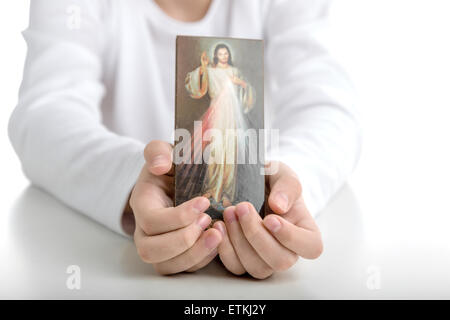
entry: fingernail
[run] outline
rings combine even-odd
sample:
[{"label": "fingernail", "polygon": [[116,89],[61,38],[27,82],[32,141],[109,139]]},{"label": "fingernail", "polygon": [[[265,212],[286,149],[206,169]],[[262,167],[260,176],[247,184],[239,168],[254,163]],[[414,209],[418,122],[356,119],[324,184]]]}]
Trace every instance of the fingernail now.
[{"label": "fingernail", "polygon": [[214,228],[218,229],[222,234],[223,235],[225,235],[225,230],[222,224],[220,223],[216,223],[214,226]]},{"label": "fingernail", "polygon": [[275,195],[275,201],[279,208],[284,212],[286,212],[288,208],[289,200],[287,196],[283,193],[280,192]]},{"label": "fingernail", "polygon": [[276,232],[281,228],[281,224],[277,218],[273,217],[269,217],[269,218],[263,220],[265,226],[272,232]]},{"label": "fingernail", "polygon": [[193,205],[194,208],[200,212],[202,212],[206,210],[209,206],[210,205],[209,200],[204,197],[199,197],[201,198],[197,199]]},{"label": "fingernail", "polygon": [[215,234],[211,234],[207,236],[205,240],[205,246],[209,249],[215,248],[219,244],[220,240],[221,239],[216,236],[213,235]]},{"label": "fingernail", "polygon": [[168,162],[168,161],[167,157],[162,155],[159,155],[155,157],[151,160],[150,166],[153,167],[151,168],[163,166],[167,164]]},{"label": "fingernail", "polygon": [[247,204],[241,204],[243,205],[238,205],[236,208],[236,215],[240,218],[241,218],[249,212],[249,209]]},{"label": "fingernail", "polygon": [[201,228],[202,230],[206,228],[210,223],[211,218],[210,217],[209,215],[205,214],[202,215],[202,216],[198,218],[197,223]]},{"label": "fingernail", "polygon": [[234,211],[234,209],[229,209],[227,208],[224,212],[223,214],[224,218],[227,223],[231,223],[235,221],[236,221],[236,217]]}]

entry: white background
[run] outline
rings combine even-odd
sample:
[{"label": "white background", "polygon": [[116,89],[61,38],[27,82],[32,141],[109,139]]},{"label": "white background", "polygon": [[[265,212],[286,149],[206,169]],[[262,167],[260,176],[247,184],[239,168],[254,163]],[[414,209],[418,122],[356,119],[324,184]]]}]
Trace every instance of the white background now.
[{"label": "white background", "polygon": [[[19,161],[10,144],[7,133],[7,126],[9,117],[17,102],[18,90],[22,77],[22,73],[26,51],[26,46],[20,32],[24,30],[28,24],[28,13],[29,1],[18,0],[20,1],[0,1],[0,8],[0,99],[0,200],[2,209],[7,211],[22,190],[28,183],[22,173]],[[7,245],[6,240],[7,236],[6,223],[8,216],[5,212],[0,212],[0,250]]]},{"label": "white background", "polygon": [[[331,23],[333,27],[332,45],[336,55],[348,70],[359,93],[364,135],[363,153],[358,168],[350,179],[350,186],[356,198],[362,217],[365,246],[372,254],[369,261],[382,272],[389,266],[385,274],[401,278],[395,285],[400,286],[413,282],[419,283],[421,297],[450,297],[450,267],[450,206],[449,202],[450,158],[450,2],[446,0],[336,0],[331,11]],[[7,138],[7,121],[17,101],[17,94],[21,79],[26,47],[20,32],[26,28],[28,21],[28,1],[0,1],[0,4],[0,194],[1,210],[8,210],[28,183],[21,171],[20,164]],[[8,214],[0,211],[0,250],[9,250],[7,223]],[[389,280],[388,276],[383,279],[385,286]]]}]

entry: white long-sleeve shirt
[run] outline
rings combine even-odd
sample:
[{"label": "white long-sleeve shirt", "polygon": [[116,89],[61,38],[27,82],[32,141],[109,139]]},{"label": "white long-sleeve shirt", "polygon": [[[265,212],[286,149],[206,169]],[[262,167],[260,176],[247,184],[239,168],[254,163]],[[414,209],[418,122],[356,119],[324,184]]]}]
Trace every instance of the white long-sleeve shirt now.
[{"label": "white long-sleeve shirt", "polygon": [[46,190],[64,203],[123,235],[121,216],[129,195],[144,164],[143,149],[149,141],[156,139],[173,143],[175,88],[175,35],[189,35],[265,39],[265,96],[266,128],[280,129],[279,153],[273,154],[268,146],[268,159],[280,159],[296,171],[302,183],[304,199],[312,214],[316,215],[344,182],[353,169],[359,156],[360,136],[352,88],[345,74],[317,38],[325,25],[329,1],[315,0],[213,0],[205,17],[196,22],[181,22],[170,17],[152,0],[32,0],[29,26],[23,33],[28,49],[18,104],[10,118],[8,133],[26,176],[32,183]]}]

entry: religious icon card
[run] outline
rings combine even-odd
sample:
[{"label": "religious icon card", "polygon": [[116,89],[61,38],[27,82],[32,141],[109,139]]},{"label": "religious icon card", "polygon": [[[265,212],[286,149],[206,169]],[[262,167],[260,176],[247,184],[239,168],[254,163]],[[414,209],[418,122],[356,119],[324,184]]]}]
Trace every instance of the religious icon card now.
[{"label": "religious icon card", "polygon": [[213,219],[212,223],[218,219],[222,220],[224,208],[245,201],[252,203],[258,213],[264,217],[265,184],[264,167],[264,71],[263,40],[228,38],[181,36],[176,37],[176,80],[174,153],[175,173],[175,206],[197,196],[206,196],[210,201],[210,206],[206,211]]}]

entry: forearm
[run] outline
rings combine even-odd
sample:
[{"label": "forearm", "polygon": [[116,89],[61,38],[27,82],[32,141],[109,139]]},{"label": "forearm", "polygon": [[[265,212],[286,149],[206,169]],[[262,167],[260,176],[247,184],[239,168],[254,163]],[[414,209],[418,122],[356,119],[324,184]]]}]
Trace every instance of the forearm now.
[{"label": "forearm", "polygon": [[114,230],[123,234],[120,222],[126,199],[144,163],[143,154],[144,144],[131,138],[120,136],[108,130],[101,122],[100,105],[106,90],[102,82],[102,42],[97,40],[107,35],[107,28],[102,20],[103,12],[97,7],[105,3],[98,1],[79,0],[78,4],[84,15],[84,27],[76,32],[65,28],[61,23],[65,17],[70,0],[36,0],[31,3],[30,24],[24,35],[28,47],[27,60],[19,96],[19,101],[9,121],[8,131],[11,142],[22,164],[23,171],[32,183],[44,189],[69,206],[87,215]]},{"label": "forearm", "polygon": [[134,183],[143,164],[143,145],[129,138],[121,137],[109,132],[98,124],[88,123],[93,120],[76,112],[71,112],[67,102],[62,99],[58,102],[65,106],[64,110],[50,107],[41,106],[33,111],[23,106],[18,106],[9,123],[9,133],[11,142],[21,162],[25,174],[32,183],[42,188],[70,207],[87,215],[117,232],[122,233],[120,222],[120,214],[126,203],[127,197]]},{"label": "forearm", "polygon": [[357,122],[333,105],[320,106],[318,105],[291,116],[291,120],[285,120],[280,130],[279,151],[270,148],[271,159],[277,159],[289,165],[297,174],[302,185],[304,199],[310,211],[315,216],[326,205],[329,200],[342,185],[353,170],[359,158],[361,146],[361,130]]},{"label": "forearm", "polygon": [[302,184],[306,203],[313,214],[317,214],[345,181],[353,169],[359,157],[361,144],[361,132],[355,95],[352,85],[339,63],[333,58],[321,36],[327,29],[326,17],[329,1],[324,0],[287,2],[273,0],[268,17],[266,59],[270,78],[268,89],[271,93],[270,111],[271,127],[279,130],[279,151],[269,147],[269,157],[285,162],[296,171]]}]

